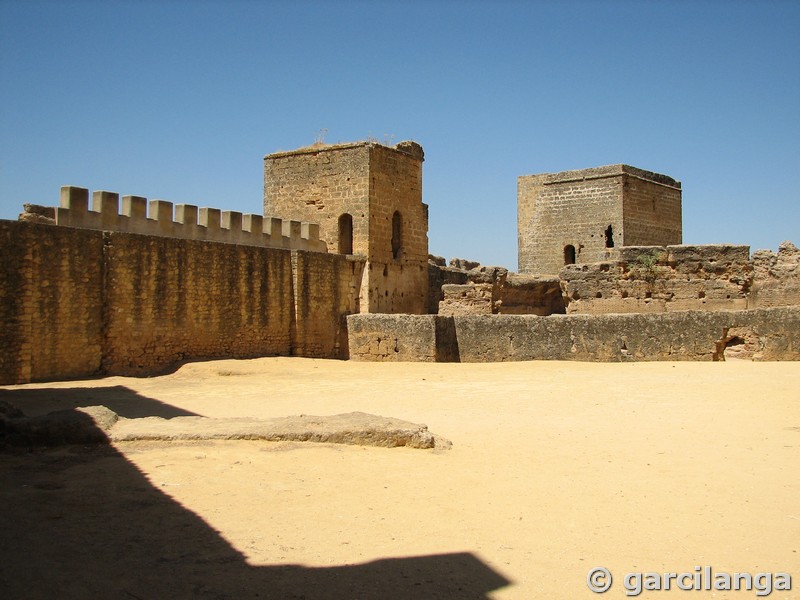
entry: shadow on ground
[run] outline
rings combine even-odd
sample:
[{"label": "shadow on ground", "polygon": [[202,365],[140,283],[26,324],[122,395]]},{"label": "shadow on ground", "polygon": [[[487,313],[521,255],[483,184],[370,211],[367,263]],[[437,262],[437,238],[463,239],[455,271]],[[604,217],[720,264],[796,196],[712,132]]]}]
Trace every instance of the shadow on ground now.
[{"label": "shadow on ground", "polygon": [[17,407],[28,416],[37,416],[60,410],[101,405],[105,406],[124,418],[137,418],[153,416],[168,418],[179,416],[199,416],[196,414],[142,395],[124,386],[93,387],[16,389],[0,389],[0,399],[9,402]]},{"label": "shadow on ground", "polygon": [[0,453],[0,529],[4,533],[0,553],[0,578],[3,598],[32,600],[53,598],[83,600],[87,598],[143,599],[219,599],[230,598],[307,599],[485,599],[489,592],[511,583],[471,553],[460,553],[384,559],[363,564],[320,568],[297,566],[250,566],[243,556],[204,521],[160,491],[131,463],[111,446],[101,444],[24,452],[19,449]]}]

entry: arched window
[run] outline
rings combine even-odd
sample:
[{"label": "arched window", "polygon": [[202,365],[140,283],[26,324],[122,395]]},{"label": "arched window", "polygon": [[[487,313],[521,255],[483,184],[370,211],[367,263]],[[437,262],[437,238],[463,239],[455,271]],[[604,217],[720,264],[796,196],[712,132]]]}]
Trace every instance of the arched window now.
[{"label": "arched window", "polygon": [[339,217],[338,224],[338,254],[353,254],[353,224],[352,215],[345,213]]},{"label": "arched window", "polygon": [[576,258],[576,253],[574,245],[566,245],[564,248],[564,264],[567,265],[571,264],[575,264]]},{"label": "arched window", "polygon": [[402,249],[402,215],[396,210],[392,218],[392,236],[391,241],[392,255],[394,259],[399,259]]},{"label": "arched window", "polygon": [[609,225],[604,233],[605,237],[605,248],[613,248],[614,246],[613,232],[612,225]]}]

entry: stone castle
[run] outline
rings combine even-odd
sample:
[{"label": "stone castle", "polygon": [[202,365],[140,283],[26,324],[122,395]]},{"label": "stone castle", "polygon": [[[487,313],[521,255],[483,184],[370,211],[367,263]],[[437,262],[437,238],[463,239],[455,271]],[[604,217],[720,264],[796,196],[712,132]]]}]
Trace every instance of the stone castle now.
[{"label": "stone castle", "polygon": [[428,254],[428,206],[422,202],[423,147],[412,141],[390,146],[372,142],[312,146],[264,157],[264,215],[251,215],[99,191],[65,186],[58,207],[28,205],[18,221],[0,221],[0,317],[4,324],[0,338],[0,384],[107,374],[146,375],[164,371],[186,360],[284,355],[371,360],[472,361],[550,359],[609,360],[721,360],[733,356],[764,360],[800,358],[800,251],[788,242],[775,253],[728,245],[682,246],[681,183],[669,177],[623,165],[519,177],[518,184],[519,273],[458,259],[446,262]]}]

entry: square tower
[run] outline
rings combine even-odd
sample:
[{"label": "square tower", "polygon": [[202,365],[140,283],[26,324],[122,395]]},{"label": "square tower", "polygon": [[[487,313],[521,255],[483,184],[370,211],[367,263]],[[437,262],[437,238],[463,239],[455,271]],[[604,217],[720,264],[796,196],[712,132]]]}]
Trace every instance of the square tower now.
[{"label": "square tower", "polygon": [[321,236],[331,253],[364,255],[367,259],[360,297],[360,312],[425,314],[427,301],[428,207],[422,201],[422,164],[425,156],[422,147],[414,142],[401,142],[392,148],[372,141],[330,145],[316,145],[292,151],[270,154],[265,157],[264,186],[264,216],[319,223]]},{"label": "square tower", "polygon": [[557,173],[522,176],[518,178],[518,245],[519,271],[523,273],[556,275],[565,264],[598,262],[608,258],[617,246],[673,245],[682,243],[681,183],[667,176],[619,164],[615,165]]}]

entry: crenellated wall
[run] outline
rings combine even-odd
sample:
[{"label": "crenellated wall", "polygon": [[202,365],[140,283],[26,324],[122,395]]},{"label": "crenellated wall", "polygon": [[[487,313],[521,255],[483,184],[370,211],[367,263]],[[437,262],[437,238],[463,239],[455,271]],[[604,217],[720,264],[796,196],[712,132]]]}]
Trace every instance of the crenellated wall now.
[{"label": "crenellated wall", "polygon": [[136,196],[123,196],[121,210],[119,194],[106,191],[96,191],[92,193],[90,209],[88,189],[65,185],[61,190],[60,207],[55,208],[55,221],[57,225],[87,229],[133,233],[163,237],[219,242],[241,245],[326,252],[328,247],[319,238],[319,224],[307,223],[213,208],[199,208],[195,205],[177,204],[161,200],[149,200]]},{"label": "crenellated wall", "polygon": [[345,313],[356,311],[364,261],[355,258],[321,253],[65,227],[15,221],[0,221],[0,345],[0,384],[92,376],[100,374],[147,375],[159,373],[185,360],[286,355],[334,358],[346,357],[347,348],[343,338]]}]

